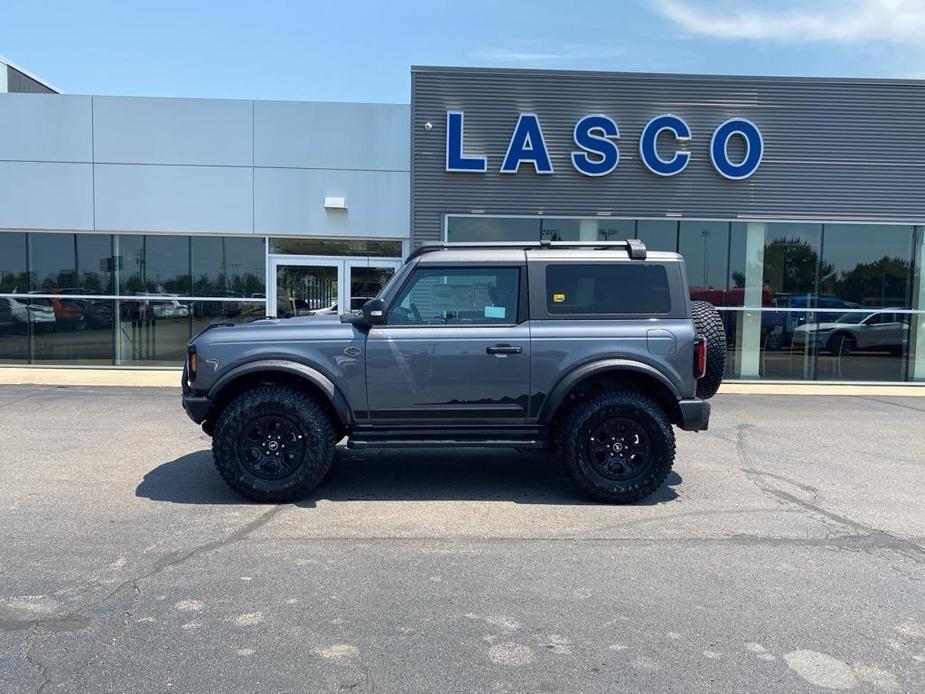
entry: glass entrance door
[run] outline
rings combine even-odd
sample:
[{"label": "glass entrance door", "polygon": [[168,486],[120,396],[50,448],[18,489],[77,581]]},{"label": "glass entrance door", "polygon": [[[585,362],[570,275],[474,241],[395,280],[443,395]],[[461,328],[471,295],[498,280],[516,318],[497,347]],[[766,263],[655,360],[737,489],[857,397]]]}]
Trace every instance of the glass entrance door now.
[{"label": "glass entrance door", "polygon": [[349,310],[355,310],[361,308],[366,301],[377,296],[382,289],[395,273],[400,265],[400,261],[387,261],[369,258],[362,261],[352,260],[346,261],[347,287],[349,294]]},{"label": "glass entrance door", "polygon": [[339,290],[342,284],[343,269],[340,263],[329,261],[323,264],[305,264],[288,260],[275,262],[271,282],[275,289],[275,301],[267,307],[275,306],[275,316],[282,318],[329,313],[336,313],[339,300]]},{"label": "glass entrance door", "polygon": [[376,296],[399,267],[401,261],[366,258],[298,257],[294,256],[270,257],[267,310],[269,315],[281,318],[314,315],[335,315],[361,307],[366,300]]}]

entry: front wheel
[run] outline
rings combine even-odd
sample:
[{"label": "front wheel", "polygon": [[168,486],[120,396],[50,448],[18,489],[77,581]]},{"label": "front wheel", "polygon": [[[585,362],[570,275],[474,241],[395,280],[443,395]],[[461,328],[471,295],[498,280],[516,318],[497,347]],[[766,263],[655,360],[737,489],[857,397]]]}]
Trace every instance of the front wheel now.
[{"label": "front wheel", "polygon": [[305,496],[321,482],[332,464],[336,440],[335,429],[327,412],[314,398],[299,390],[285,386],[262,386],[241,394],[225,407],[216,420],[213,435],[213,456],[216,467],[225,481],[242,496],[258,502],[283,502],[296,500]]},{"label": "front wheel", "polygon": [[675,457],[675,438],[668,417],[659,405],[648,397],[632,391],[616,391],[602,394],[578,405],[568,414],[557,437],[558,453],[570,477],[582,492],[597,500],[612,503],[629,503],[642,499],[656,490],[668,476]]},{"label": "front wheel", "polygon": [[856,341],[852,336],[845,334],[839,334],[833,336],[829,339],[828,350],[832,353],[840,357],[846,357],[852,354],[856,349]]}]

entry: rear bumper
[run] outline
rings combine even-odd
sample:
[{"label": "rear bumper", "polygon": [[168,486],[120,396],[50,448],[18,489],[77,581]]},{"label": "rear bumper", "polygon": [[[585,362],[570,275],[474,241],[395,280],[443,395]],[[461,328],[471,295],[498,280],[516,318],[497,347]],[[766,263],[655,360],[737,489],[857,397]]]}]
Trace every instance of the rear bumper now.
[{"label": "rear bumper", "polygon": [[679,426],[682,430],[689,431],[708,430],[711,409],[709,401],[698,399],[690,399],[688,400],[680,400],[678,403],[680,414],[680,419]]}]

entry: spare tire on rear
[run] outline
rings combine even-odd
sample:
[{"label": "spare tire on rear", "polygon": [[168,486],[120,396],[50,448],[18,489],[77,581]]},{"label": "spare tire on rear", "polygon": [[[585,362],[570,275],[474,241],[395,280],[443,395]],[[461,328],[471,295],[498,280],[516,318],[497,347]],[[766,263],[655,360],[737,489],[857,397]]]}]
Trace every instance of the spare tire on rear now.
[{"label": "spare tire on rear", "polygon": [[725,371],[727,352],[726,338],[723,323],[718,311],[711,303],[702,301],[691,301],[691,307],[692,315],[696,332],[705,338],[707,345],[707,353],[706,370],[704,376],[698,380],[696,392],[698,397],[705,399],[711,398],[717,391],[722,382]]}]

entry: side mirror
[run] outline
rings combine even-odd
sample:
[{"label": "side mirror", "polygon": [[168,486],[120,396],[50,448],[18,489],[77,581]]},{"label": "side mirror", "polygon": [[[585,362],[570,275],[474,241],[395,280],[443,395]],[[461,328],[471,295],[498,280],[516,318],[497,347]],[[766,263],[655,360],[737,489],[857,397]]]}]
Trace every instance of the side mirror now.
[{"label": "side mirror", "polygon": [[387,321],[386,307],[384,301],[378,298],[373,298],[366,302],[360,310],[365,320],[368,325],[385,325]]},{"label": "side mirror", "polygon": [[368,327],[387,324],[387,317],[385,304],[382,299],[375,298],[367,301],[361,309],[349,312],[340,316],[341,322]]}]

